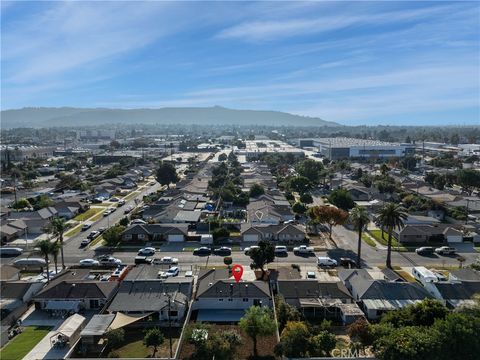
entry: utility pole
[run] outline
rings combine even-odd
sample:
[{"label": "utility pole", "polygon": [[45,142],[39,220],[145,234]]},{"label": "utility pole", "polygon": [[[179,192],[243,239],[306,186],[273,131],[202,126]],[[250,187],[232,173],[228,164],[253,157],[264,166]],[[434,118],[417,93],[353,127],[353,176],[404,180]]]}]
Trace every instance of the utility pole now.
[{"label": "utility pole", "polygon": [[467,198],[466,200],[467,202],[466,210],[466,214],[465,225],[468,223],[469,209],[469,205],[470,199]]}]

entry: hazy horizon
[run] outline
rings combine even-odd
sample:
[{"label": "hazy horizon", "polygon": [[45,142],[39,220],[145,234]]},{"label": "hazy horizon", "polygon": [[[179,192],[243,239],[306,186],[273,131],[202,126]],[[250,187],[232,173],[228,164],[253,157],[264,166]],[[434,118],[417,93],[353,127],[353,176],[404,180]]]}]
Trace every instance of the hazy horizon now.
[{"label": "hazy horizon", "polygon": [[155,109],[167,107],[224,107],[230,109],[279,111],[297,115],[315,117],[345,125],[480,125],[479,3],[471,2],[332,2],[122,2],[16,2],[2,1],[1,110],[29,107],[66,107],[132,109]]}]

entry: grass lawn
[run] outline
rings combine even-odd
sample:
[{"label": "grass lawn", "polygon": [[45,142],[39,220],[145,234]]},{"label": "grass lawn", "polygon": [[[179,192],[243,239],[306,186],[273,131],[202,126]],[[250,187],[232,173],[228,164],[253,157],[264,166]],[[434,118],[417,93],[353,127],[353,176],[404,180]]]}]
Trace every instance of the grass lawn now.
[{"label": "grass lawn", "polygon": [[362,233],[362,240],[367,244],[372,247],[376,247],[376,243],[368,234],[364,233]]},{"label": "grass lawn", "polygon": [[97,208],[91,208],[89,209],[83,213],[76,216],[73,220],[78,221],[84,221],[104,210]]},{"label": "grass lawn", "polygon": [[18,335],[8,343],[5,347],[0,350],[0,359],[5,360],[19,360],[21,359],[32,350],[35,345],[39,343],[42,338],[44,338],[51,329],[50,327],[26,327],[22,333]]},{"label": "grass lawn", "polygon": [[139,194],[141,192],[139,191],[134,191],[132,192],[123,198],[123,200],[128,201]]},{"label": "grass lawn", "polygon": [[105,211],[101,210],[101,212],[100,212],[94,216],[92,217],[90,221],[94,222],[97,221],[103,217],[103,212]]},{"label": "grass lawn", "polygon": [[79,233],[81,229],[82,225],[80,224],[67,231],[64,235],[66,237],[70,237],[75,235]]},{"label": "grass lawn", "polygon": [[[382,237],[382,231],[380,230],[370,230],[369,232],[370,234],[376,241],[385,246],[387,246],[388,242],[388,233],[384,231],[384,237]],[[397,251],[408,251],[406,250],[408,249],[398,242],[396,238],[392,236],[392,248]]]},{"label": "grass lawn", "polygon": [[[152,357],[153,348],[147,348],[143,343],[144,334],[142,330],[134,332],[127,332],[125,338],[125,344],[121,347],[114,350],[118,357],[123,358],[148,358]],[[164,335],[165,339],[163,344],[158,348],[155,356],[162,358],[169,358],[169,338],[165,330]],[[179,338],[178,337],[179,334],[173,334],[172,337],[172,343],[173,355],[175,353]]]},{"label": "grass lawn", "polygon": [[100,236],[98,237],[88,244],[88,246],[89,248],[94,246],[99,243],[103,241],[103,236]]},{"label": "grass lawn", "polygon": [[397,270],[396,272],[403,278],[408,282],[416,282],[415,278],[410,274],[407,272],[403,270]]}]

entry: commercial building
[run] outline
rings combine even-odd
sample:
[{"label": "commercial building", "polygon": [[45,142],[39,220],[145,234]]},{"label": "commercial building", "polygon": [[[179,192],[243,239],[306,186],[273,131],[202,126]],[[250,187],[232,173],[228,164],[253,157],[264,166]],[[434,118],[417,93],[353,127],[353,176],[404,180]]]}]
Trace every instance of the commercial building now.
[{"label": "commercial building", "polygon": [[276,140],[247,140],[245,148],[241,148],[235,147],[233,152],[237,155],[244,155],[247,161],[257,160],[264,154],[278,153],[287,154],[291,154],[296,157],[303,157],[305,153],[301,150],[284,142]]},{"label": "commercial building", "polygon": [[298,143],[300,147],[308,147],[316,149],[320,155],[333,160],[349,158],[378,158],[401,157],[414,154],[415,150],[415,145],[409,144],[394,143],[372,140],[349,138],[342,138],[326,138],[304,139],[299,139]]}]

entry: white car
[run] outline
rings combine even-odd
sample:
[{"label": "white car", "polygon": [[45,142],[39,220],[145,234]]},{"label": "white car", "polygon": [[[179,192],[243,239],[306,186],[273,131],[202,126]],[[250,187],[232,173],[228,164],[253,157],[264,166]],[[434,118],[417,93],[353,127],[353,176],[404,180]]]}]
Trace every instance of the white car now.
[{"label": "white car", "polygon": [[249,255],[251,250],[253,249],[257,249],[260,247],[258,246],[253,245],[255,246],[246,247],[244,250],[245,255]]},{"label": "white car", "polygon": [[79,261],[79,265],[82,267],[90,267],[99,266],[99,261],[98,261],[94,259],[84,259]]},{"label": "white car", "polygon": [[338,265],[337,261],[329,257],[319,257],[318,256],[317,261],[318,266],[331,267],[335,267]]},{"label": "white car", "polygon": [[163,257],[160,259],[155,259],[153,260],[153,264],[157,265],[166,264],[170,264],[174,265],[178,264],[178,258],[170,257]]},{"label": "white car", "polygon": [[90,245],[91,239],[86,238],[82,240],[80,245],[83,247],[88,245],[89,243]]},{"label": "white car", "polygon": [[298,247],[294,247],[293,252],[296,254],[312,254],[314,253],[314,249],[313,247],[309,247],[305,245],[302,245]]},{"label": "white car", "polygon": [[456,249],[451,247],[445,246],[443,246],[435,249],[435,253],[436,253],[440,255],[452,255],[456,254]]},{"label": "white car", "polygon": [[275,246],[275,251],[274,249],[275,254],[283,255],[288,253],[288,250],[286,246],[278,245],[279,246]]},{"label": "white car", "polygon": [[307,279],[316,279],[316,275],[315,272],[311,271],[310,271],[308,272],[307,273]]},{"label": "white car", "polygon": [[99,264],[105,266],[115,266],[122,265],[122,261],[119,259],[115,258],[111,256],[106,256],[104,257],[100,257],[99,260]]},{"label": "white car", "polygon": [[154,255],[156,251],[156,249],[152,247],[145,247],[140,249],[137,254],[139,255],[148,256]]},{"label": "white car", "polygon": [[162,277],[165,278],[178,276],[179,272],[179,268],[177,267],[171,267],[168,271],[164,272]]}]

